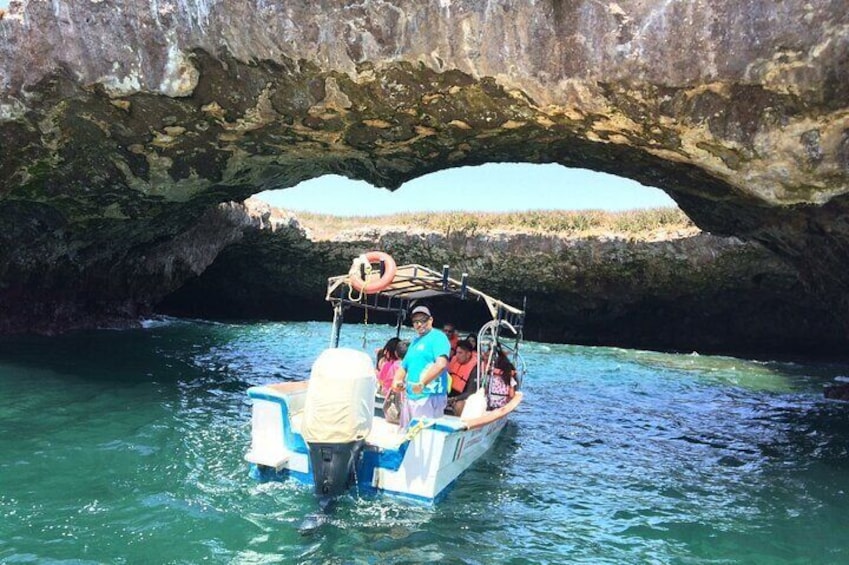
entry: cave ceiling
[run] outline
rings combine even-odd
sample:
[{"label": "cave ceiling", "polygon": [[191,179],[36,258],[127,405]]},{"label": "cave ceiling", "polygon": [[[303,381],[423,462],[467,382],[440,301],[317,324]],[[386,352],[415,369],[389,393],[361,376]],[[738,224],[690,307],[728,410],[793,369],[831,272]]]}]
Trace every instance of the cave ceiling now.
[{"label": "cave ceiling", "polygon": [[240,222],[214,206],[331,173],[393,189],[410,179],[441,169],[492,162],[556,163],[611,173],[664,189],[703,230],[760,242],[798,268],[811,290],[844,309],[847,291],[849,156],[849,17],[844,2],[704,1],[440,1],[293,2],[177,0],[117,2],[72,0],[61,2],[11,1],[0,21],[0,301],[7,318],[0,331],[48,317],[56,322],[136,315],[206,268],[223,248],[240,237]]}]

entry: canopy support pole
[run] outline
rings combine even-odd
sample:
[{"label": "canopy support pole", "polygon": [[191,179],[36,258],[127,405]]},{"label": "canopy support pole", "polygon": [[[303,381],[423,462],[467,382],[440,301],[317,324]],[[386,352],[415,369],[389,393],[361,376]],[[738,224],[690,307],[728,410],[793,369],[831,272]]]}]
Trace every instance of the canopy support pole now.
[{"label": "canopy support pole", "polygon": [[398,311],[396,319],[396,337],[400,338],[401,330],[403,326],[403,322],[405,318],[405,309],[401,307]]},{"label": "canopy support pole", "polygon": [[341,302],[337,302],[334,306],[333,310],[334,314],[333,319],[333,325],[331,334],[330,345],[331,348],[338,348],[343,318],[343,310]]}]

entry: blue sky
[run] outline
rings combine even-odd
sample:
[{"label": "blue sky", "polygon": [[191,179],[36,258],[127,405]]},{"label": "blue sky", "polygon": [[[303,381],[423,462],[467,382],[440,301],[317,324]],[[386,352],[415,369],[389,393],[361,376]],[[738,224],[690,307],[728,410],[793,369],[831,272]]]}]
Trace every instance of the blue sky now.
[{"label": "blue sky", "polygon": [[263,192],[255,196],[274,206],[296,211],[317,212],[339,216],[362,215],[379,215],[406,212],[484,211],[557,210],[577,210],[598,209],[612,211],[675,206],[675,202],[659,189],[642,185],[633,180],[582,169],[572,169],[554,164],[536,165],[503,163],[443,170],[410,181],[394,192],[377,188],[363,181],[354,181],[335,175],[329,175],[307,181],[289,189]]}]

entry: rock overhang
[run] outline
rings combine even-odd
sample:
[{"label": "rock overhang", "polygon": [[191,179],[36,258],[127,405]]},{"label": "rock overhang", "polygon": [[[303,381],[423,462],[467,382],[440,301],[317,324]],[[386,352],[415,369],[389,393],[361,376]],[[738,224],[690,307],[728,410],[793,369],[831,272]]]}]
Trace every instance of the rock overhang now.
[{"label": "rock overhang", "polygon": [[0,25],[0,140],[0,198],[3,202],[3,288],[19,288],[22,277],[47,294],[59,278],[71,294],[92,292],[91,283],[108,277],[117,302],[150,304],[203,264],[173,257],[150,263],[179,234],[197,233],[197,221],[212,205],[333,172],[393,189],[410,179],[442,168],[502,161],[551,162],[614,173],[665,189],[703,229],[757,240],[799,265],[814,291],[838,303],[847,282],[836,272],[849,253],[849,232],[844,226],[849,154],[849,67],[845,63],[849,18],[838,2],[801,5],[763,1],[742,5],[729,1],[660,3],[624,2],[415,2],[333,3],[175,2],[12,2]]}]

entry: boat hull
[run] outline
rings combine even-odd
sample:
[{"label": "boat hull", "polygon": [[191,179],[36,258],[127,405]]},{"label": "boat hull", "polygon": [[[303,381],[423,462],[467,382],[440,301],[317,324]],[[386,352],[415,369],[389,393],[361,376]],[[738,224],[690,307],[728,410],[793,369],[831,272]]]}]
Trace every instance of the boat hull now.
[{"label": "boat hull", "polygon": [[[384,493],[430,503],[437,501],[466,469],[490,449],[505,426],[509,415],[521,401],[521,393],[517,393],[508,405],[468,422],[452,416],[426,421],[414,420],[406,431],[386,422],[379,416],[375,417],[371,432],[355,468],[356,482],[359,492]],[[307,383],[286,383],[250,388],[248,394],[253,402],[252,447],[246,458],[251,464],[251,476],[260,481],[276,481],[294,479],[303,483],[314,485],[308,447],[299,433],[299,413],[302,407]]]}]

